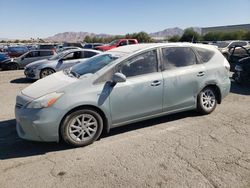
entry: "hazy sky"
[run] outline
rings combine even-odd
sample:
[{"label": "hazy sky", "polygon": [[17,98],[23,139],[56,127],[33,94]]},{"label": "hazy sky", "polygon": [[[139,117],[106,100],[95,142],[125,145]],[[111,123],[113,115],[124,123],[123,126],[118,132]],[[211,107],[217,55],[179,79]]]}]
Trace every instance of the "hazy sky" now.
[{"label": "hazy sky", "polygon": [[97,33],[118,34],[123,34],[135,32],[145,31],[149,33],[158,31],[173,27],[177,27],[184,28],[192,26],[202,27],[239,24],[243,24],[250,23],[250,0],[0,0],[0,38],[38,38],[36,37],[44,38],[60,32],[73,31],[84,31]]}]

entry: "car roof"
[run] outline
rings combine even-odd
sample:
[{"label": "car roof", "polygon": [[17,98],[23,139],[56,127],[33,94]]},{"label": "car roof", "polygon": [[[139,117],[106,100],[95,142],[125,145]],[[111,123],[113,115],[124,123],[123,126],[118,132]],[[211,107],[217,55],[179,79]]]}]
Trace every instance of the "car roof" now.
[{"label": "car roof", "polygon": [[89,51],[99,53],[103,53],[101,51],[90,49],[71,49],[63,51],[66,52],[71,52],[84,51]]},{"label": "car roof", "polygon": [[211,45],[205,44],[198,44],[183,42],[177,42],[175,43],[152,43],[138,44],[128,45],[112,49],[107,52],[111,52],[128,53],[133,53],[138,51],[148,49],[160,47],[168,47],[172,46],[179,47],[192,47],[192,46],[205,48],[208,49],[214,49],[215,47]]}]

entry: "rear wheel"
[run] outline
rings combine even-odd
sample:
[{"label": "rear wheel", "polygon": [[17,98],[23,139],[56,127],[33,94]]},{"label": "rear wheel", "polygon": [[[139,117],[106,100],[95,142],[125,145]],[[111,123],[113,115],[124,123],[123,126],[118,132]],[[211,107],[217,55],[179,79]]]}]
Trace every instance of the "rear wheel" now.
[{"label": "rear wheel", "polygon": [[203,114],[208,114],[212,112],[213,112],[216,107],[217,103],[216,94],[215,90],[211,87],[206,87],[199,93],[197,101],[197,108],[198,112],[202,113]]},{"label": "rear wheel", "polygon": [[40,73],[40,78],[43,78],[52,74],[55,73],[55,70],[54,70],[50,68],[44,68],[46,69],[42,69]]},{"label": "rear wheel", "polygon": [[80,146],[85,146],[90,144],[97,140],[101,133],[103,128],[103,121],[101,116],[96,111],[89,109],[81,109],[83,110],[78,110],[68,115],[63,122],[60,129],[61,135],[61,136],[65,142],[73,146],[79,147]]}]

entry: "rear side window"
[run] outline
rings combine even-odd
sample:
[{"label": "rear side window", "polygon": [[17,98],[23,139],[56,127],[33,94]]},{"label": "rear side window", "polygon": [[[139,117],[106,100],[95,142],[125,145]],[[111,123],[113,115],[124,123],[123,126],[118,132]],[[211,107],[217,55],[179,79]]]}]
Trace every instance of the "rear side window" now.
[{"label": "rear side window", "polygon": [[89,58],[95,56],[97,53],[89,51],[83,51],[81,54],[82,58]]},{"label": "rear side window", "polygon": [[55,47],[52,45],[41,45],[40,44],[39,49],[53,49]]},{"label": "rear side window", "polygon": [[195,55],[192,49],[188,47],[170,47],[162,49],[163,57],[164,68],[168,70],[171,69],[173,69],[179,67],[183,67],[192,65],[196,64],[197,60]]},{"label": "rear side window", "polygon": [[53,55],[53,52],[51,51],[40,51],[40,56],[48,56]]},{"label": "rear side window", "polygon": [[136,44],[135,40],[128,40],[128,44]]},{"label": "rear side window", "polygon": [[195,49],[197,52],[200,59],[204,62],[208,62],[214,55],[214,51],[201,48],[195,48]]}]

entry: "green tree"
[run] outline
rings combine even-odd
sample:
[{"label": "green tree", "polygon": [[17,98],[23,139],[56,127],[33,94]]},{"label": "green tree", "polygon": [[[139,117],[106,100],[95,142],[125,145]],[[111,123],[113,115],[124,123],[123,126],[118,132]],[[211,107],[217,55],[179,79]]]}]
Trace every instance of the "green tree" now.
[{"label": "green tree", "polygon": [[84,42],[89,43],[93,42],[92,41],[92,38],[91,37],[87,35],[86,37],[85,35]]},{"label": "green tree", "polygon": [[176,42],[180,41],[180,37],[181,38],[179,35],[175,35],[173,36],[168,39],[166,39],[170,42]]},{"label": "green tree", "polygon": [[250,31],[246,32],[245,31],[243,38],[245,40],[250,40]]},{"label": "green tree", "polygon": [[196,42],[199,38],[200,40],[200,35],[196,32],[192,29],[194,28],[188,28],[186,29],[185,29],[183,34],[181,38],[180,39],[181,42]]},{"label": "green tree", "polygon": [[137,39],[139,43],[145,43],[152,42],[152,38],[145,32],[142,31],[142,32],[132,34],[132,38],[133,38]]}]

